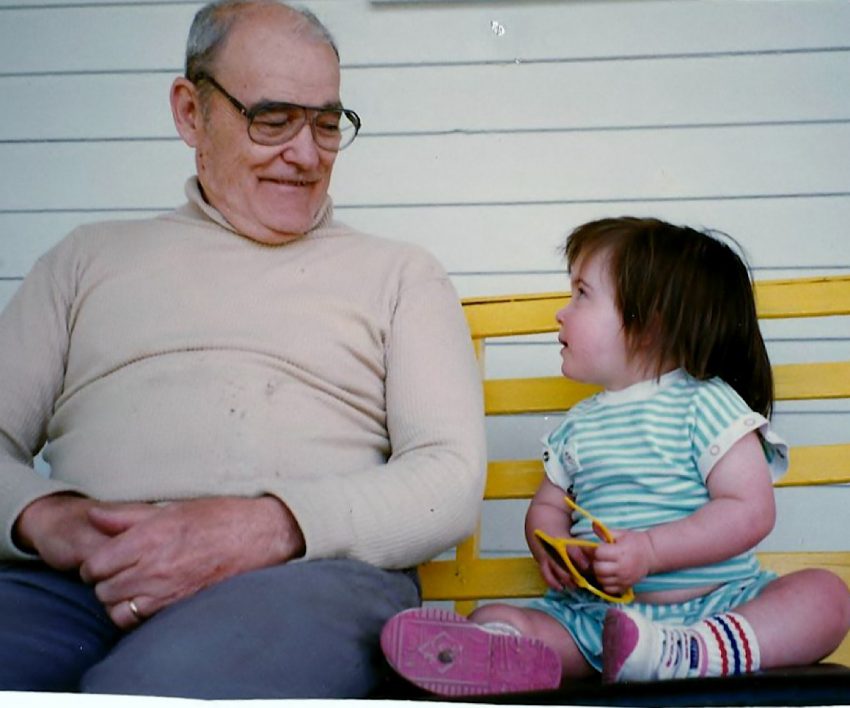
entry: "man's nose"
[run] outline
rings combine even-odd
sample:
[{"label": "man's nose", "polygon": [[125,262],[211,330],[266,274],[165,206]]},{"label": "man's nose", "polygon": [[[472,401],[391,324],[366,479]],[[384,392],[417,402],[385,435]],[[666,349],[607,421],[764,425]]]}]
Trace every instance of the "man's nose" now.
[{"label": "man's nose", "polygon": [[283,145],[282,154],[283,158],[288,162],[296,164],[303,168],[314,168],[318,166],[320,161],[319,149],[314,140],[311,127],[309,121],[305,121],[300,130],[288,141]]}]

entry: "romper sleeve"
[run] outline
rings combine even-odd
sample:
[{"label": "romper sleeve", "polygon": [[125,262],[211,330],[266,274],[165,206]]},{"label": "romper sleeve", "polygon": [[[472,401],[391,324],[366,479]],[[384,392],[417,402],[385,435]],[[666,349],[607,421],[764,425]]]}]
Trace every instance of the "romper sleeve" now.
[{"label": "romper sleeve", "polygon": [[571,439],[572,425],[568,416],[558,428],[542,439],[542,459],[546,476],[550,482],[561,489],[567,494],[571,494],[575,475],[578,468],[577,452],[574,443]]},{"label": "romper sleeve", "polygon": [[773,480],[777,480],[787,471],[789,447],[764,416],[751,410],[733,388],[720,379],[712,379],[699,388],[693,411],[693,438],[694,454],[702,479],[707,479],[718,460],[739,440],[750,432],[758,433]]}]

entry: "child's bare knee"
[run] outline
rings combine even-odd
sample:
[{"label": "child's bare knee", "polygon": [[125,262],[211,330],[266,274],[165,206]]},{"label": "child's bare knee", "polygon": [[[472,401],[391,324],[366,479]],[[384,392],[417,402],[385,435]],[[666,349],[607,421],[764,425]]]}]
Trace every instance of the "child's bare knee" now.
[{"label": "child's bare knee", "polygon": [[474,611],[469,618],[478,624],[484,624],[492,622],[499,622],[508,624],[515,628],[522,634],[529,634],[531,630],[531,623],[527,611],[522,608],[511,605],[500,603],[495,603],[482,606]]},{"label": "child's bare knee", "polygon": [[844,581],[837,575],[829,571],[821,571],[822,577],[818,583],[825,593],[829,606],[834,607],[837,615],[836,620],[837,627],[843,627],[845,634],[850,626],[850,591]]}]

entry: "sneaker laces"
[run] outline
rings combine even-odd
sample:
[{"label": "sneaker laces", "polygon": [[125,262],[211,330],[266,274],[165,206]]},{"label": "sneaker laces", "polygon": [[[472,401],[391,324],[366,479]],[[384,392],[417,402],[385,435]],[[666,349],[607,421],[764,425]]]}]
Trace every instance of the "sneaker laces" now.
[{"label": "sneaker laces", "polygon": [[658,679],[667,679],[684,678],[699,674],[700,654],[700,639],[695,631],[688,629],[669,627],[659,627],[661,643],[660,654],[657,669]]}]

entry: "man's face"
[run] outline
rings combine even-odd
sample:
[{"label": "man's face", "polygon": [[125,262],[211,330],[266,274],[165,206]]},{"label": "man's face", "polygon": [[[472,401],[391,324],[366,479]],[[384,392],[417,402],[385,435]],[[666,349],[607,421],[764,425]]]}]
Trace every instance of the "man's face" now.
[{"label": "man's face", "polygon": [[[327,194],[336,153],[318,148],[313,140],[309,122],[291,140],[280,146],[258,146],[248,136],[246,118],[237,111],[219,91],[207,94],[205,108],[198,120],[195,140],[197,172],[207,200],[222,213],[239,232],[261,243],[279,244],[305,234]],[[274,6],[266,6],[237,21],[214,64],[213,77],[247,108],[262,100],[282,101],[311,106],[339,105],[340,74],[338,61],[331,46],[309,35],[292,33],[292,15]]]}]

